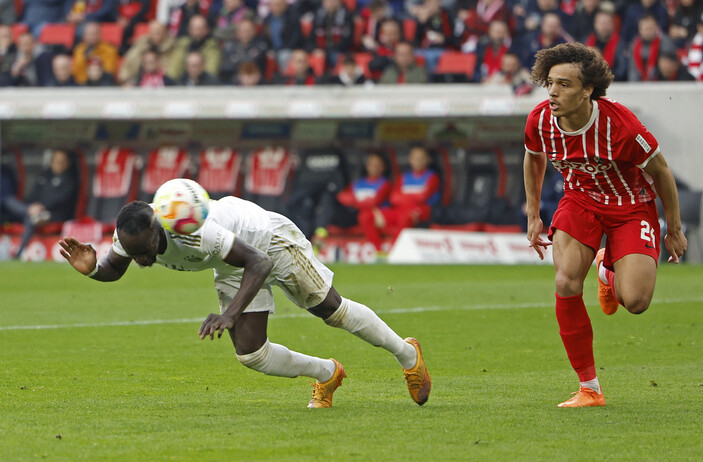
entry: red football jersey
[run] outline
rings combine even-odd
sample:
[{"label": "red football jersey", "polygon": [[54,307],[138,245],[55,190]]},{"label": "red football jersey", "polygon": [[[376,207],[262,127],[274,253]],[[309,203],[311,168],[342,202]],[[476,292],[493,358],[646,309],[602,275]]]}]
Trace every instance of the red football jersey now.
[{"label": "red football jersey", "polygon": [[604,97],[593,101],[593,111],[589,122],[580,130],[573,132],[565,132],[558,125],[557,118],[552,116],[547,99],[536,106],[528,116],[525,131],[525,148],[530,154],[546,153],[553,165],[564,176],[564,191],[579,191],[587,194],[594,200],[605,205],[626,205],[650,201],[655,198],[650,179],[643,170],[650,160],[660,152],[658,142],[630,110],[613,100]]}]

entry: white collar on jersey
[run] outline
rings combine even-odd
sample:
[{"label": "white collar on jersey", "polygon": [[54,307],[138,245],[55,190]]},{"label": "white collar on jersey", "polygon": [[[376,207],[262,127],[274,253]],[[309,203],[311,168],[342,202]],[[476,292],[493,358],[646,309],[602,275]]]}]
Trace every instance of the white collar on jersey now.
[{"label": "white collar on jersey", "polygon": [[564,135],[569,136],[573,136],[580,135],[586,132],[593,124],[599,114],[599,109],[597,101],[593,99],[593,110],[590,118],[587,124],[577,131],[569,132],[562,130],[558,123],[558,119],[552,115],[553,120],[555,125],[560,132]]}]

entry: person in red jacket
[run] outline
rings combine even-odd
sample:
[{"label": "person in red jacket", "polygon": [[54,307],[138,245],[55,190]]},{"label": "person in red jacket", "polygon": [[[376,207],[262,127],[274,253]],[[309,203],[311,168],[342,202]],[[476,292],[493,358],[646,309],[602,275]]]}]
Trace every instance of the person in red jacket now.
[{"label": "person in red jacket", "polygon": [[366,231],[366,227],[374,227],[374,213],[381,207],[387,207],[392,184],[384,175],[386,167],[383,157],[377,153],[370,153],[366,159],[366,175],[356,180],[337,195],[337,199],[342,205],[357,210],[357,222],[361,225],[366,237],[380,250],[381,244],[380,236],[374,241],[374,230]]},{"label": "person in red jacket", "polygon": [[439,202],[440,197],[439,188],[439,177],[429,166],[431,160],[428,152],[423,146],[416,146],[411,148],[409,155],[410,170],[404,173],[394,186],[390,195],[390,207],[374,207],[369,214],[359,215],[359,221],[366,237],[377,249],[381,251],[381,231],[392,234],[394,241],[403,229],[413,226],[420,222],[429,221],[432,206]]}]

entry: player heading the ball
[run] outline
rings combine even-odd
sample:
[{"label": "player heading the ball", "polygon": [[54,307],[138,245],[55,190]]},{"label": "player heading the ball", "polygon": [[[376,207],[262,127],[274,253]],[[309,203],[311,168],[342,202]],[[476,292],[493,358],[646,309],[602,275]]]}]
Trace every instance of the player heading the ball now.
[{"label": "player heading the ball", "polygon": [[[133,259],[139,266],[148,267],[156,263],[179,271],[197,271],[214,268],[214,282],[220,301],[220,314],[210,313],[197,331],[201,339],[219,337],[227,330],[234,345],[238,360],[245,366],[268,375],[287,377],[308,376],[316,379],[309,408],[331,407],[333,394],[346,376],[343,366],[335,359],[324,359],[292,351],[282,345],[270,342],[267,336],[268,315],[275,312],[272,288],[278,286],[291,301],[323,320],[328,325],[343,329],[373,345],[381,347],[390,352],[401,366],[412,399],[420,406],[427,401],[431,390],[431,379],[418,341],[413,338],[402,339],[370,309],[362,304],[342,297],[333,286],[333,273],[314,256],[311,244],[297,227],[286,217],[263,209],[251,202],[231,196],[208,202],[208,214],[184,212],[192,228],[203,218],[202,225],[187,235],[177,231],[191,231],[189,227],[177,228],[171,220],[180,216],[180,211],[158,219],[149,203],[137,201],[125,205],[118,215],[112,248],[107,256],[98,261],[93,248],[70,237],[61,239],[62,254],[77,271],[99,281],[114,281],[120,279]],[[207,195],[202,191],[193,196],[189,189],[194,182],[177,180],[167,187],[166,201],[180,201],[197,208]],[[172,227],[173,233],[166,231],[162,221]]]}]

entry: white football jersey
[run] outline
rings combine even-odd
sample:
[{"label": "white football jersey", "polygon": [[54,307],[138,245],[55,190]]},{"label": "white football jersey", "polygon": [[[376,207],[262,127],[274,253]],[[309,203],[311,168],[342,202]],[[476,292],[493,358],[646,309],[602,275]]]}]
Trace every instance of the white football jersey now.
[{"label": "white football jersey", "polygon": [[[241,275],[243,269],[228,264],[223,260],[230,252],[235,239],[240,239],[265,252],[269,249],[272,233],[272,219],[279,215],[267,211],[252,202],[230,196],[217,200],[210,200],[209,213],[202,227],[197,231],[188,235],[173,234],[165,231],[167,242],[165,253],[157,255],[156,262],[168,268],[180,271],[199,271],[212,268],[220,275]],[[129,258],[119,241],[116,230],[114,232],[112,249],[116,254]]]}]

